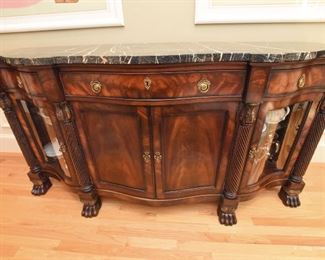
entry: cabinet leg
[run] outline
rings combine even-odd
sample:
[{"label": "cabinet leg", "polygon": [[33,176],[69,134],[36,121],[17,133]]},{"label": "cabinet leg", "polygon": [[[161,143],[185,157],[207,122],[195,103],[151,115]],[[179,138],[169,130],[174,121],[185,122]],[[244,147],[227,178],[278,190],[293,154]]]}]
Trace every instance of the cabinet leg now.
[{"label": "cabinet leg", "polygon": [[37,166],[32,168],[28,174],[29,178],[33,184],[33,186],[31,192],[33,195],[38,196],[46,194],[52,185],[52,184],[48,176],[44,174],[39,166]]},{"label": "cabinet leg", "polygon": [[45,194],[49,189],[52,185],[51,181],[45,173],[43,173],[40,164],[35,155],[26,135],[21,125],[13,106],[13,104],[8,95],[4,92],[0,92],[0,106],[3,110],[9,124],[14,134],[23,154],[26,161],[30,168],[28,175],[30,179],[33,184],[33,187],[31,191],[32,194],[37,196]]},{"label": "cabinet leg", "polygon": [[293,207],[297,207],[301,204],[299,199],[299,195],[303,189],[305,185],[303,181],[303,177],[305,173],[320,140],[323,134],[325,127],[325,96],[319,106],[319,110],[310,129],[308,134],[302,147],[299,155],[288,180],[282,187],[279,193],[279,197],[286,206]]},{"label": "cabinet leg", "polygon": [[79,194],[80,199],[83,204],[81,215],[87,218],[89,218],[97,216],[101,207],[101,200],[97,193],[94,189],[90,190],[92,191],[86,192],[81,191]]},{"label": "cabinet leg", "polygon": [[218,210],[219,222],[224,225],[229,226],[231,226],[237,223],[237,220],[235,212],[238,206],[238,199],[228,199],[224,197],[222,197],[222,199],[219,205]]},{"label": "cabinet leg", "polygon": [[281,188],[280,193],[279,191],[279,196],[285,206],[291,207],[293,208],[298,207],[301,205],[299,197],[299,195],[303,189],[305,185],[305,184],[303,181],[299,182],[295,182],[291,180],[288,180]]}]

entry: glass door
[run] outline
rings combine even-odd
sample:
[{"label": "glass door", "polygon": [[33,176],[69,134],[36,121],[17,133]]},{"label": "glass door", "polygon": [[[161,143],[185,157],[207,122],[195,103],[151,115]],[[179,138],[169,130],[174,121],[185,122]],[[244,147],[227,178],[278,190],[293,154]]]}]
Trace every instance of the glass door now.
[{"label": "glass door", "polygon": [[278,171],[284,170],[295,142],[297,136],[307,111],[309,102],[302,102],[278,109],[268,111],[265,118],[261,135],[257,146],[250,151],[250,156],[253,160],[251,172],[248,182],[249,186],[257,182],[266,175]]},{"label": "glass door", "polygon": [[57,136],[52,122],[50,118],[45,109],[36,107],[32,104],[24,100],[20,100],[20,102],[28,122],[34,133],[36,133],[36,138],[39,145],[42,149],[45,162],[56,168],[61,169],[64,174],[64,177],[71,178],[71,174],[70,173],[65,159],[64,158],[63,154],[65,151],[65,145],[61,142],[59,140]]}]

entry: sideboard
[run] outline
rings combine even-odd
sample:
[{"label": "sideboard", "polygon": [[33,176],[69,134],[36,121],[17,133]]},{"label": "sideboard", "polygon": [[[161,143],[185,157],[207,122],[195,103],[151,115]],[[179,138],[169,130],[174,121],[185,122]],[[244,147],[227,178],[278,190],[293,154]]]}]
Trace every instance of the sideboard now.
[{"label": "sideboard", "polygon": [[96,216],[101,208],[101,197],[113,197],[155,205],[168,205],[187,202],[218,201],[218,215],[221,224],[232,225],[237,223],[235,212],[240,201],[251,199],[262,189],[280,186],[278,194],[284,205],[297,208],[300,204],[299,194],[304,188],[303,176],[325,128],[325,46],[321,44],[285,43],[211,43],[182,43],[85,46],[27,49],[22,49],[2,54],[0,58],[0,103],[30,169],[28,176],[33,184],[32,195],[44,195],[52,185],[50,178],[59,179],[78,193],[83,204],[82,215],[86,217]]}]

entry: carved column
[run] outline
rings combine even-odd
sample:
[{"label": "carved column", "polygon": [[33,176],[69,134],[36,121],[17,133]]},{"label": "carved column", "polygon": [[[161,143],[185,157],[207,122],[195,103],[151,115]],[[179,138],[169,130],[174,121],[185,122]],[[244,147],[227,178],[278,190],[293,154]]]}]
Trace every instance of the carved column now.
[{"label": "carved column", "polygon": [[30,168],[28,175],[30,179],[33,184],[33,187],[31,193],[34,195],[41,195],[45,194],[52,185],[47,175],[43,173],[40,164],[37,159],[31,147],[27,137],[19,121],[11,101],[8,96],[5,92],[0,92],[0,106],[3,110],[9,124],[13,132],[22,152],[25,159]]},{"label": "carved column", "polygon": [[323,134],[325,127],[325,98],[323,98],[318,111],[311,127],[303,145],[301,151],[293,168],[290,175],[288,180],[282,187],[279,193],[279,196],[284,204],[285,205],[291,207],[296,207],[300,206],[299,195],[303,189],[305,185],[303,178],[309,164],[320,140]]},{"label": "carved column", "polygon": [[243,108],[240,115],[240,123],[237,128],[235,142],[234,140],[233,147],[231,157],[228,168],[224,188],[223,197],[218,210],[219,220],[221,224],[228,225],[232,225],[237,223],[235,212],[237,208],[238,204],[238,200],[237,195],[239,188],[242,175],[248,151],[253,128],[253,125],[256,120],[256,116],[258,105],[256,104],[246,104]]},{"label": "carved column", "polygon": [[79,194],[81,200],[84,204],[82,212],[82,216],[88,217],[92,217],[97,215],[101,206],[101,201],[91,181],[84,155],[81,148],[77,135],[77,131],[73,120],[72,111],[68,103],[67,102],[55,103],[56,111],[56,115],[59,121],[61,121],[64,129],[66,145],[73,164],[77,174],[78,181],[81,187],[81,191]]}]

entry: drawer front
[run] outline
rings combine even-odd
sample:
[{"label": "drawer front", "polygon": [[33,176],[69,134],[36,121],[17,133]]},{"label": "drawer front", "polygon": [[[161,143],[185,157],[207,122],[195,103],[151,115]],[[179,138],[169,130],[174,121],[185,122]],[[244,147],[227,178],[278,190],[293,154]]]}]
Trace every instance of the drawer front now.
[{"label": "drawer front", "polygon": [[61,74],[61,77],[66,95],[79,96],[95,96],[129,98],[165,98],[184,97],[207,96],[240,96],[243,92],[245,77],[245,70],[231,71],[223,70],[225,71],[216,71],[188,73],[168,73],[128,74],[111,74],[104,72],[97,73],[81,72],[66,72]]},{"label": "drawer front", "polygon": [[291,93],[297,91],[301,89],[310,88],[318,88],[322,87],[325,88],[325,65],[316,65],[296,69],[278,70],[276,69],[271,71],[270,79],[269,81],[267,94],[270,95],[282,94]]}]

